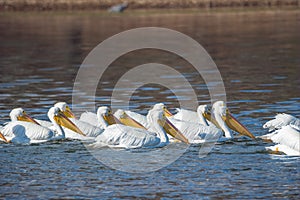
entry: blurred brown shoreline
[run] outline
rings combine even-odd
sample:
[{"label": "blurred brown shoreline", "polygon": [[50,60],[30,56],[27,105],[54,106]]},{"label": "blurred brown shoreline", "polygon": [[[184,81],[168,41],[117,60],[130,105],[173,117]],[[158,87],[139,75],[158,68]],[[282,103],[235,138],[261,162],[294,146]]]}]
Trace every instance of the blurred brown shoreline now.
[{"label": "blurred brown shoreline", "polygon": [[109,8],[114,5],[125,2],[129,3],[128,4],[128,9],[164,9],[195,8],[208,8],[206,9],[215,8],[266,8],[289,7],[300,7],[300,0],[122,0],[124,1],[118,0],[0,0],[0,11],[39,11],[62,10],[105,10]]}]

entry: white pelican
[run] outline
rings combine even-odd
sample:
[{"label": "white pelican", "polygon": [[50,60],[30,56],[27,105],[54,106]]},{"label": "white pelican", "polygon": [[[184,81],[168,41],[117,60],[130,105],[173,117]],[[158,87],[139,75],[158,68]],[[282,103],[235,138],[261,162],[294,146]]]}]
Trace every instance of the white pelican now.
[{"label": "white pelican", "polygon": [[300,156],[300,134],[299,119],[296,118],[291,115],[285,114],[277,114],[274,119],[267,122],[263,125],[263,128],[267,128],[272,132],[268,134],[261,136],[257,137],[268,141],[269,140],[276,144],[277,145],[265,148],[276,152],[282,152],[286,154],[287,155],[296,156]]},{"label": "white pelican", "polygon": [[[43,142],[51,140],[56,140],[65,138],[65,134],[63,130],[60,125],[63,125],[81,134],[83,134],[57,107],[51,107],[48,112],[48,117],[52,123],[54,127],[49,128],[39,125],[31,118],[27,115],[22,108],[17,108],[12,110],[10,114],[12,121],[8,123],[3,127],[1,131],[7,140],[14,143],[19,143],[23,144],[36,143]],[[21,119],[22,121],[18,121]]]},{"label": "white pelican", "polygon": [[[233,137],[232,130],[243,135],[251,138],[253,139],[256,137],[243,125],[232,115],[227,107],[223,101],[218,101],[213,104],[212,111],[212,115],[214,116],[210,118],[211,122],[224,131],[225,135],[225,137],[229,137],[227,138]],[[209,117],[209,113],[208,115],[205,115],[205,117]]]},{"label": "white pelican", "polygon": [[[66,102],[59,102],[53,105],[56,107],[60,109],[64,114],[64,115],[68,117],[70,121],[71,121],[86,135],[84,136],[80,135],[64,126],[63,126],[66,136],[66,138],[71,139],[89,140],[93,138],[93,137],[97,137],[99,135],[103,132],[103,128],[101,128],[91,124],[77,119]],[[37,122],[45,125],[50,122],[39,120]]]},{"label": "white pelican", "polygon": [[[169,143],[169,139],[166,133],[167,132],[174,137],[181,139],[183,142],[188,143],[187,139],[173,126],[163,114],[163,110],[155,109],[154,108],[150,110],[147,116],[147,119],[150,126],[149,131],[141,128],[135,128],[120,124],[115,124],[109,125],[107,122],[108,118],[112,118],[112,114],[109,113],[109,108],[105,107],[101,107],[99,108],[101,112],[103,126],[106,126],[105,131],[96,138],[96,143],[105,144],[110,146],[126,148],[139,148],[144,147],[148,148],[161,147],[166,145]],[[127,117],[128,115],[123,116]]]}]

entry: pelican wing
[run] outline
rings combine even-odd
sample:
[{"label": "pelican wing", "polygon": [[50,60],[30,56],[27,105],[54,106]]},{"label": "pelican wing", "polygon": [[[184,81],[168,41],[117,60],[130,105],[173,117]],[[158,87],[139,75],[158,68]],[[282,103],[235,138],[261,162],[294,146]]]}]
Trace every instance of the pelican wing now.
[{"label": "pelican wing", "polygon": [[288,114],[282,113],[275,115],[275,119],[273,119],[267,122],[263,125],[263,128],[267,128],[270,130],[268,131],[273,131],[273,130],[282,128],[284,126],[291,124],[296,125],[300,130],[300,120],[293,116]]},{"label": "pelican wing", "polygon": [[160,144],[160,139],[152,134],[150,134],[151,132],[142,129],[129,127],[119,124],[115,124],[106,128],[104,132],[96,138],[96,141],[100,143],[104,143],[110,146],[120,147],[127,148],[139,148],[144,147],[148,148],[155,147]]},{"label": "pelican wing", "polygon": [[177,108],[177,112],[178,111],[173,117],[173,118],[178,120],[191,122],[195,123],[199,123],[199,118],[197,114],[197,112],[192,111],[185,109],[181,109]]},{"label": "pelican wing", "polygon": [[223,132],[219,129],[213,126],[205,126],[199,123],[196,123],[184,121],[173,119],[169,119],[174,126],[188,139],[190,143],[199,143],[199,141],[206,142],[216,142],[222,136]]},{"label": "pelican wing", "polygon": [[2,129],[2,133],[6,136],[12,138],[16,137],[21,138],[28,138],[31,140],[47,140],[53,137],[54,133],[49,129],[30,122],[16,121],[12,121],[14,122],[10,122]]},{"label": "pelican wing", "polygon": [[83,113],[82,113],[79,120],[90,124],[94,126],[101,127],[101,126],[97,118],[97,115],[95,113],[89,112],[85,112]]},{"label": "pelican wing", "polygon": [[296,151],[300,152],[300,132],[291,126],[289,125],[283,127],[279,130],[276,131],[274,135],[270,138],[274,143],[276,143],[287,146],[292,149],[296,150]]},{"label": "pelican wing", "polygon": [[[177,112],[178,111],[173,117],[170,118],[172,118],[183,121],[194,123],[200,123],[199,117],[197,113],[197,112],[192,111],[185,109],[181,109],[177,108]],[[210,125],[213,124],[209,121],[206,122]]]},{"label": "pelican wing", "polygon": [[286,125],[288,126],[283,126],[282,128],[271,133],[258,137],[263,139],[270,140],[276,144],[275,146],[267,147],[267,149],[269,149],[273,151],[279,151],[283,152],[288,155],[300,155],[300,131],[296,129],[293,125]]},{"label": "pelican wing", "polygon": [[33,119],[41,125],[41,126],[49,128],[54,125],[49,121],[43,120]]},{"label": "pelican wing", "polygon": [[102,133],[104,129],[101,128],[96,126],[92,125],[89,123],[75,119],[76,118],[69,118],[82,132],[86,134],[86,136],[91,137],[96,137]]}]

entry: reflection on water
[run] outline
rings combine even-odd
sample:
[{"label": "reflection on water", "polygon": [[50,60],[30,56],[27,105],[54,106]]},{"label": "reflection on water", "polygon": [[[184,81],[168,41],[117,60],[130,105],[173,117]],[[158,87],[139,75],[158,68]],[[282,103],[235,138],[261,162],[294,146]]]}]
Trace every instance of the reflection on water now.
[{"label": "reflection on water", "polygon": [[[162,14],[136,14],[106,15],[102,13],[0,13],[0,70],[1,74],[0,85],[0,120],[1,124],[9,120],[8,113],[13,107],[23,107],[33,116],[46,119],[47,108],[57,101],[71,102],[73,84],[78,68],[89,52],[100,42],[113,35],[128,29],[146,26],[156,26],[174,29],[190,36],[204,46],[216,63],[222,75],[226,89],[228,105],[233,113],[257,136],[266,133],[261,127],[263,123],[278,112],[286,112],[300,117],[299,111],[300,103],[299,91],[300,41],[300,14],[299,10],[287,11],[279,11],[222,13]],[[5,164],[1,169],[0,192],[5,197],[16,197],[21,193],[24,198],[95,197],[148,197],[195,198],[196,196],[204,198],[221,196],[227,198],[247,197],[252,198],[290,197],[295,198],[299,197],[299,159],[282,156],[270,156],[262,148],[269,144],[256,142],[236,142],[219,145],[206,157],[202,159],[197,158],[199,147],[193,145],[179,160],[167,167],[143,177],[112,170],[95,160],[77,140],[68,142],[28,146],[0,145],[1,159]],[[101,79],[98,85],[96,100],[97,105],[109,104],[113,86],[123,74],[137,65],[153,62],[169,65],[183,74],[197,92],[199,103],[209,103],[210,99],[205,82],[188,62],[175,55],[157,50],[146,49],[129,53],[114,61]],[[131,99],[130,108],[143,113],[156,102],[165,102],[171,109],[179,105],[177,97],[165,87],[154,84],[149,84],[137,89]],[[183,101],[189,101],[187,97],[178,97]],[[165,80],[175,78],[170,76],[164,76]]]}]

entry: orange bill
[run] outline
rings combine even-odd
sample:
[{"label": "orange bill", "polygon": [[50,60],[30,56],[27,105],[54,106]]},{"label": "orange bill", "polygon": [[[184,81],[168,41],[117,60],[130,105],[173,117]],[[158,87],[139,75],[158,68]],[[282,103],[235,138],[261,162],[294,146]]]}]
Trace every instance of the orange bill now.
[{"label": "orange bill", "polygon": [[123,124],[129,126],[137,128],[145,129],[146,131],[146,128],[138,122],[126,114],[126,112],[124,112],[123,114],[122,112],[122,117],[120,117],[119,121]]},{"label": "orange bill", "polygon": [[187,144],[189,144],[189,142],[187,138],[167,119],[164,120],[158,120],[158,123],[163,127],[166,132],[167,133],[173,137]]},{"label": "orange bill", "polygon": [[163,108],[164,114],[166,117],[170,117],[174,115],[165,107]]},{"label": "orange bill", "polygon": [[18,120],[21,121],[30,122],[34,123],[38,125],[40,125],[38,122],[25,113],[25,110],[22,115],[22,116],[17,117]]},{"label": "orange bill", "polygon": [[75,118],[76,119],[75,115],[74,114],[71,110],[69,106],[66,106],[66,110],[64,111],[64,115],[69,118]]},{"label": "orange bill", "polygon": [[233,116],[231,114],[229,111],[230,110],[227,110],[226,115],[223,119],[229,128],[243,135],[247,136],[251,138],[255,138],[255,136],[242,124]]},{"label": "orange bill", "polygon": [[64,127],[69,129],[81,135],[86,136],[73,122],[68,119],[68,117],[67,117],[61,112],[59,112],[59,115],[55,116],[54,117],[55,120],[59,125],[64,126]]}]

